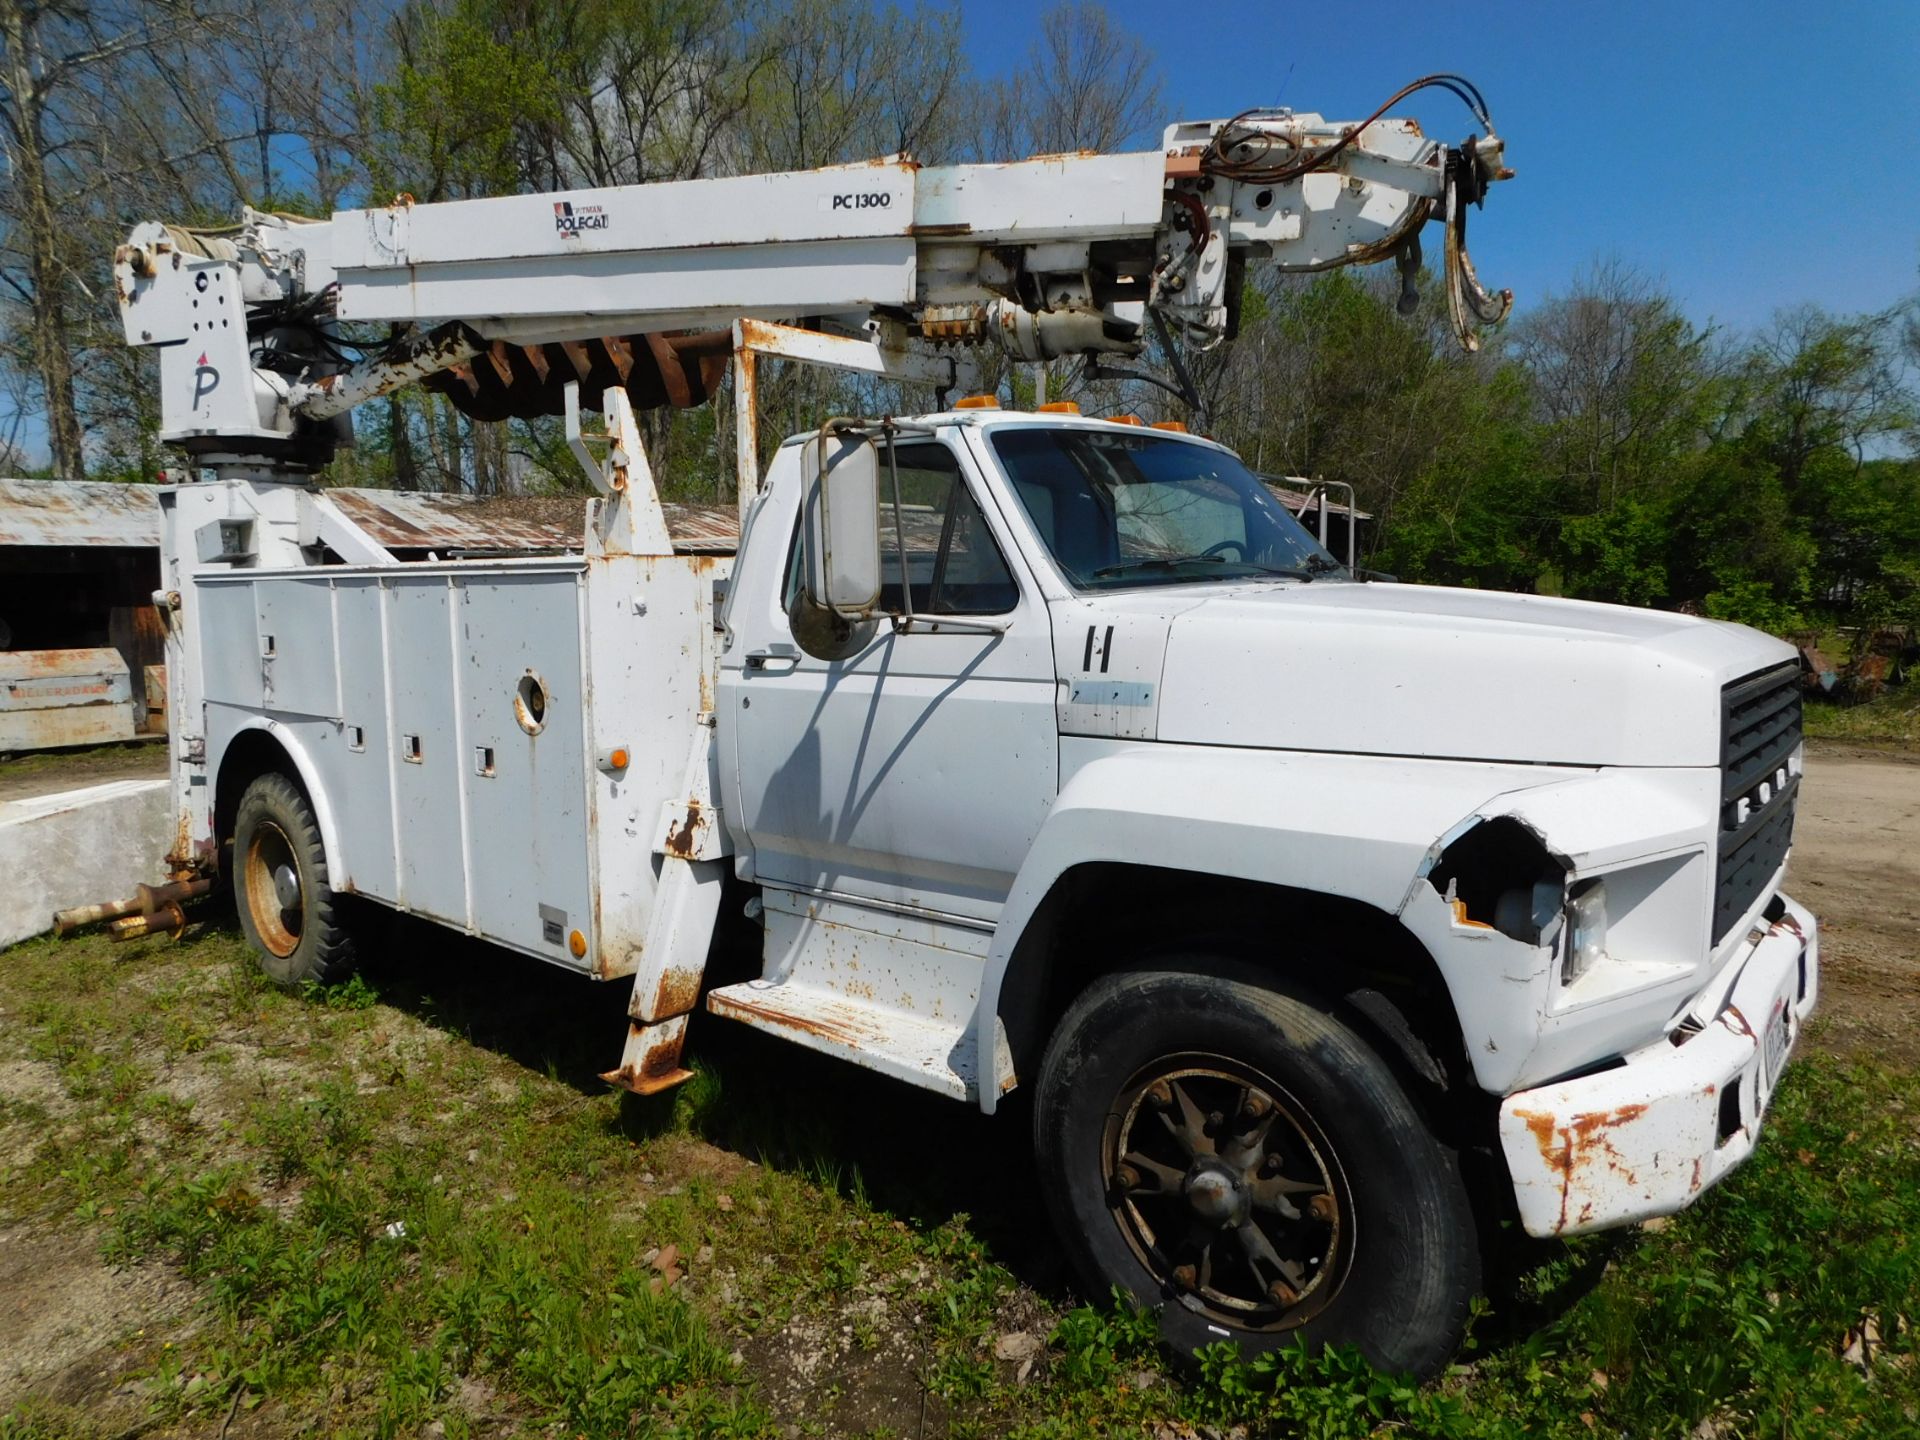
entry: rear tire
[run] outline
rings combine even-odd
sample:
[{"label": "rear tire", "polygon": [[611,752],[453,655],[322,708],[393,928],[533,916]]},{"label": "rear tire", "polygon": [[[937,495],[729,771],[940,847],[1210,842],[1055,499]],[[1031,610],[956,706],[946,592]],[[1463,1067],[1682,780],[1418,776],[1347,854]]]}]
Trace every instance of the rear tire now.
[{"label": "rear tire", "polygon": [[342,920],[342,898],[329,887],[327,862],[318,824],[308,799],[288,777],[276,772],[257,777],[243,794],[236,811],[233,852],[233,886],[240,925],[269,979],[289,989],[310,982],[325,984],[342,979],[352,970],[355,958],[353,940]]},{"label": "rear tire", "polygon": [[1034,1118],[1039,1174],[1057,1229],[1091,1296],[1104,1297],[1115,1285],[1161,1316],[1162,1337],[1179,1355],[1227,1339],[1250,1355],[1298,1343],[1353,1345],[1383,1370],[1429,1377],[1443,1368],[1459,1346],[1481,1274],[1477,1227],[1457,1158],[1433,1133],[1385,1060],[1322,1004],[1248,968],[1210,956],[1181,956],[1098,979],[1074,1002],[1055,1032],[1039,1070]]}]

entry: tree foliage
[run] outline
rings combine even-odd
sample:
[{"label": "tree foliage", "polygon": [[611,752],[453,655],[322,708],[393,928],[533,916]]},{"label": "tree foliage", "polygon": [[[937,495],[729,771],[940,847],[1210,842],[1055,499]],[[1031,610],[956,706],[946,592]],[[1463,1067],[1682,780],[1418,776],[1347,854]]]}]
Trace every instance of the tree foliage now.
[{"label": "tree foliage", "polygon": [[[125,0],[0,0],[0,456],[45,449],[51,474],[147,477],[160,467],[151,354],[122,345],[110,274],[112,249],[138,219],[230,225],[244,206],[321,214],[335,207],[628,184],[829,164],[902,151],[931,163],[1152,143],[1166,120],[1154,51],[1095,2],[1062,0],[1041,12],[1004,77],[969,72],[958,6],[927,0]],[[1792,307],[1751,337],[1694,324],[1677,298],[1624,264],[1603,260],[1531,305],[1478,355],[1458,354],[1432,301],[1400,318],[1390,277],[1350,271],[1248,280],[1237,339],[1189,360],[1213,430],[1262,471],[1350,482],[1370,514],[1368,563],[1412,579],[1674,607],[1786,628],[1818,616],[1920,620],[1920,420],[1911,379],[1920,360],[1920,305],[1857,317]],[[474,425],[437,397],[411,391],[362,409],[336,481],[475,491],[582,486],[553,421]],[[733,488],[730,396],[703,407],[645,417],[647,451],[669,495],[722,500]],[[766,440],[847,408],[913,409],[931,396],[770,363],[760,369],[759,403]],[[1076,398],[1090,412],[1190,418],[1164,391],[1087,376],[1076,363],[1013,367],[987,356],[985,374],[1017,400]]]},{"label": "tree foliage", "polygon": [[1259,468],[1350,482],[1373,517],[1370,564],[1409,578],[1683,609],[1783,630],[1835,616],[1871,623],[1920,621],[1920,461],[1914,457],[1915,400],[1909,380],[1914,310],[1840,318],[1806,307],[1783,312],[1762,333],[1741,341],[1691,323],[1672,296],[1622,265],[1596,265],[1565,294],[1544,299],[1476,357],[1456,354],[1425,309],[1410,324],[1394,316],[1387,282],[1350,272],[1264,283],[1232,350],[1210,375],[1217,431]]}]

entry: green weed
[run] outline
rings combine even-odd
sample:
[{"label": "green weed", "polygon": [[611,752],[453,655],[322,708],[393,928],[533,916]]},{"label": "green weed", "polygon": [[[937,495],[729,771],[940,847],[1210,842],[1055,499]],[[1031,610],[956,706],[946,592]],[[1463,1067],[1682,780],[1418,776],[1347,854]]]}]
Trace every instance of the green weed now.
[{"label": "green weed", "polygon": [[[1154,1317],[1121,1302],[1064,1309],[1031,1265],[1038,1219],[1021,1177],[970,1117],[828,1061],[701,1056],[695,1080],[670,1099],[640,1103],[603,1093],[591,1078],[605,1057],[577,1023],[578,995],[546,1000],[532,980],[494,1006],[533,1014],[531,1037],[496,1018],[486,988],[374,972],[350,1001],[282,995],[250,977],[228,933],[216,930],[125,962],[162,971],[145,995],[149,1040],[128,1043],[124,993],[75,983],[110,951],[19,946],[0,972],[0,1055],[48,1064],[66,1099],[0,1106],[13,1161],[0,1179],[8,1216],[93,1227],[114,1264],[164,1259],[196,1287],[198,1322],[140,1361],[155,1423],[212,1433],[231,1406],[285,1429],[368,1436],[496,1434],[758,1436],[774,1427],[733,1345],[801,1321],[854,1337],[850,1358],[817,1400],[850,1419],[860,1399],[858,1366],[910,1333],[909,1362],[949,1434],[1045,1440],[1201,1425],[1282,1437],[1690,1436],[1705,1423],[1728,1437],[1920,1434],[1920,1367],[1912,1325],[1920,1307],[1920,1079],[1812,1055],[1790,1071],[1756,1157],[1692,1209],[1658,1230],[1545,1247],[1514,1289],[1480,1310],[1469,1350],[1452,1372],[1424,1388],[1373,1371],[1350,1352],[1287,1349],[1250,1361],[1217,1346],[1169,1373]],[[0,1419],[0,1440],[88,1434],[85,1413],[39,1408]],[[645,1254],[667,1244],[722,1257],[691,1272],[692,1297],[656,1285]],[[994,1342],[1011,1327],[1050,1337],[1030,1366],[997,1360]],[[201,1077],[192,1105],[157,1087],[172,1067]],[[512,1056],[430,1029],[452,1015]],[[490,1414],[466,1409],[475,1383],[498,1398]],[[1871,1322],[1884,1347],[1847,1346]]]}]

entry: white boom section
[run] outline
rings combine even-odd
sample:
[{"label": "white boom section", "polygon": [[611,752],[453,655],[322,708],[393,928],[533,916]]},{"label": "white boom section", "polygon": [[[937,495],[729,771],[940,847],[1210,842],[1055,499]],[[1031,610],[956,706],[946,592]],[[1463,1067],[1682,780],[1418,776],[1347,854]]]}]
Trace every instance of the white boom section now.
[{"label": "white boom section", "polygon": [[[1158,151],[1046,156],[1008,164],[923,167],[905,157],[806,171],[427,204],[406,200],[306,223],[249,211],[237,238],[205,236],[149,222],[116,255],[116,280],[128,343],[162,348],[163,438],[212,456],[287,455],[307,427],[502,341],[522,345],[727,326],[739,318],[817,322],[855,335],[884,319],[919,347],[995,343],[1020,360],[1142,349],[1149,310],[1203,346],[1231,332],[1240,270],[1250,262],[1301,271],[1418,255],[1417,232],[1436,213],[1450,218],[1504,172],[1497,138],[1457,150],[1424,137],[1411,120],[1334,125],[1313,114],[1276,113],[1170,126]],[[413,340],[342,372],[337,350],[324,340],[341,323],[413,324]],[[1472,274],[1449,235],[1449,284],[1464,287]],[[1301,158],[1247,180],[1249,155]],[[1473,286],[1480,320],[1498,303]]]}]

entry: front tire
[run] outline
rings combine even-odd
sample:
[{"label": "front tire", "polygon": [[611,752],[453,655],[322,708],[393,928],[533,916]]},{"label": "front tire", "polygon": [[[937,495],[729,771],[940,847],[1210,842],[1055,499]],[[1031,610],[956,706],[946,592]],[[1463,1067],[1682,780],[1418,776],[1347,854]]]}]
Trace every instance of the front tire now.
[{"label": "front tire", "polygon": [[1160,1315],[1163,1338],[1181,1356],[1224,1339],[1252,1354],[1296,1343],[1354,1345],[1381,1369],[1427,1377],[1441,1370],[1459,1346],[1480,1274],[1477,1228],[1456,1156],[1436,1138],[1384,1059],[1324,1005],[1230,961],[1183,956],[1098,979],[1069,1009],[1050,1042],[1039,1073],[1034,1119],[1040,1177],[1058,1231],[1093,1296],[1117,1286]]},{"label": "front tire", "polygon": [[341,898],[329,887],[327,862],[318,824],[307,798],[287,776],[276,772],[259,776],[246,789],[236,811],[233,852],[233,886],[240,925],[268,977],[281,986],[296,987],[308,981],[324,984],[344,978],[352,969],[355,957],[352,939],[343,922]]}]

